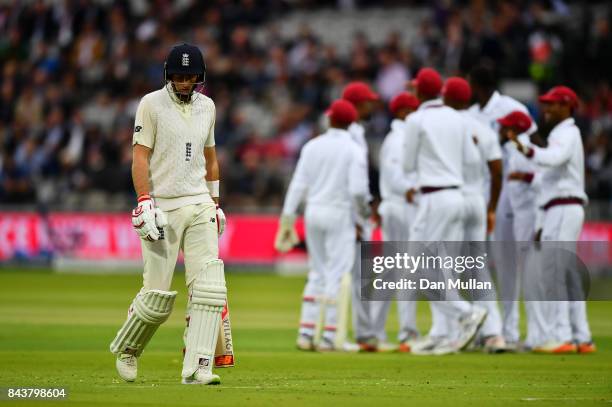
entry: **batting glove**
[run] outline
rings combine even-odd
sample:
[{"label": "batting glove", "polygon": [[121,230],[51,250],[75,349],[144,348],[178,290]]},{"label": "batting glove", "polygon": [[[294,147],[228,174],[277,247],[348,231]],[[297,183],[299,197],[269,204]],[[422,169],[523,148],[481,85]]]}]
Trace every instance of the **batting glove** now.
[{"label": "batting glove", "polygon": [[282,253],[288,252],[299,243],[299,238],[295,230],[294,226],[295,220],[295,216],[282,215],[280,219],[279,226],[275,239],[275,243],[274,245],[276,250]]},{"label": "batting glove", "polygon": [[[157,241],[161,235],[156,224],[157,213],[152,198],[148,195],[143,195],[138,198],[138,205],[132,212],[132,224],[141,239],[148,241]],[[165,221],[165,215],[160,211],[163,218],[160,215],[160,221]]]},{"label": "batting glove", "polygon": [[225,229],[226,225],[226,217],[222,209],[217,205],[216,206],[216,218],[217,222],[218,234],[220,236],[222,235]]}]

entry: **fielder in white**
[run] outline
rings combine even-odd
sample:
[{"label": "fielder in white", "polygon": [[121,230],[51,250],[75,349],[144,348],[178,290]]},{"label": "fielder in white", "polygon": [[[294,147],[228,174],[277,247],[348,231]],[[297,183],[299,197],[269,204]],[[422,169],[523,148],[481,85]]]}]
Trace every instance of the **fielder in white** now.
[{"label": "fielder in white", "polygon": [[[370,241],[375,226],[367,216],[360,215],[356,207],[353,214],[357,225],[357,240],[354,261],[352,271],[352,297],[353,330],[357,344],[362,351],[376,351],[378,346],[375,329],[373,325],[371,310],[371,303],[367,301],[361,301],[361,281],[359,241]],[[353,104],[358,114],[358,119],[347,128],[352,139],[359,148],[368,164],[368,145],[366,139],[364,122],[370,118],[374,107],[374,102],[380,98],[376,95],[365,82],[350,82],[344,89],[341,98]],[[367,201],[371,202],[373,198],[368,190]]]},{"label": "fielder in white", "polygon": [[[519,339],[519,313],[518,302],[521,284],[519,279],[528,247],[526,243],[532,240],[535,233],[534,227],[536,218],[535,187],[529,182],[511,182],[509,175],[514,172],[530,173],[532,180],[538,168],[518,152],[512,143],[506,143],[502,145],[503,165],[503,180],[501,192],[495,215],[494,241],[506,241],[503,252],[495,252],[497,279],[502,298],[503,318],[502,322],[504,339],[510,347],[517,347]],[[497,120],[514,111],[520,111],[528,114],[527,108],[516,100],[495,90],[497,85],[494,68],[486,64],[477,66],[470,72],[469,81],[477,103],[468,110],[475,118],[498,133],[500,126]],[[521,138],[527,142],[528,136],[538,130],[533,120],[530,127]],[[513,251],[511,242],[517,242]]]},{"label": "fielder in white", "polygon": [[[419,102],[415,96],[407,92],[402,92],[394,97],[388,105],[394,118],[391,123],[391,130],[385,138],[380,151],[380,191],[382,200],[378,208],[378,212],[381,218],[383,241],[408,242],[410,222],[414,218],[416,211],[415,205],[407,202],[406,193],[416,187],[416,174],[405,174],[403,170],[402,155],[402,150],[405,134],[405,118],[418,108]],[[400,352],[410,352],[412,342],[420,335],[416,326],[416,297],[415,292],[409,290],[405,296],[398,293],[397,302],[399,325],[398,339]],[[371,304],[373,329],[378,339],[379,351],[387,340],[385,326],[392,301],[376,301]]]},{"label": "fielder in white", "polygon": [[[416,94],[421,103],[417,111],[406,118],[406,133],[404,141],[404,169],[406,173],[416,172],[417,180],[418,194],[409,194],[409,201],[416,203],[417,213],[410,229],[410,240],[415,242],[438,241],[461,241],[463,237],[463,219],[464,201],[461,189],[463,182],[463,164],[468,155],[475,152],[469,147],[472,142],[468,126],[462,116],[452,108],[445,106],[438,97],[442,87],[441,76],[432,68],[422,68],[413,83],[416,89]],[[466,348],[473,339],[487,315],[487,310],[462,300],[456,290],[446,290],[445,300],[430,301],[434,321],[428,337],[418,345],[413,346],[412,352],[423,354],[439,354],[455,352]],[[445,321],[435,321],[441,315],[459,327],[459,332],[448,332],[445,328]],[[431,292],[424,293],[431,296]]]},{"label": "fielder in white", "polygon": [[[541,192],[538,197],[538,205],[544,212],[537,238],[543,242],[576,242],[579,238],[584,220],[584,206],[587,202],[584,177],[584,153],[582,140],[579,128],[575,124],[572,114],[578,103],[578,99],[574,91],[564,86],[556,86],[540,97],[543,109],[543,116],[546,123],[554,126],[548,138],[548,147],[527,146],[514,136],[513,140],[519,151],[529,159],[542,167]],[[527,342],[536,352],[553,353],[593,353],[596,349],[592,340],[587,318],[585,302],[573,300],[568,301],[538,301],[528,302],[528,335]],[[558,268],[566,265],[558,263],[558,259],[544,259],[543,265]],[[566,279],[566,289],[571,292],[576,281],[572,276],[560,276]],[[538,280],[531,283],[537,286]]]},{"label": "fielder in white", "polygon": [[[500,145],[496,134],[488,127],[479,122],[467,111],[472,95],[470,85],[464,78],[452,77],[446,80],[442,92],[444,103],[458,111],[464,119],[468,127],[473,141],[470,145],[475,151],[472,155],[476,160],[464,160],[464,182],[462,190],[465,205],[464,216],[464,233],[463,240],[469,243],[469,247],[474,248],[477,253],[485,253],[487,230],[492,230],[495,219],[495,212],[501,188],[502,156]],[[475,302],[488,310],[488,315],[481,329],[480,333],[484,350],[493,353],[503,352],[506,346],[502,333],[501,315],[498,309],[496,293],[487,293],[487,298]],[[484,281],[493,281],[488,268],[478,271],[476,277]],[[485,186],[486,175],[489,174],[490,184]],[[485,196],[489,196],[488,205]]]},{"label": "fielder in white", "polygon": [[179,250],[184,252],[189,301],[188,306],[188,325],[185,336],[185,352],[181,376],[183,384],[219,384],[221,379],[211,372],[222,311],[226,300],[226,288],[223,263],[218,257],[218,238],[225,226],[225,216],[218,206],[219,188],[219,173],[214,141],[215,106],[212,100],[196,90],[205,80],[205,67],[202,55],[197,47],[185,43],[172,48],[164,66],[165,82],[164,87],[143,97],[137,110],[133,140],[133,157],[132,176],[139,204],[132,214],[132,223],[141,238],[144,263],[143,286],[130,306],[127,319],[110,346],[111,352],[117,355],[116,367],[119,374],[125,381],[134,381],[137,376],[137,360],[156,330],[171,314],[177,291],[169,291]]},{"label": "fielder in white", "polygon": [[[352,104],[343,100],[333,102],[328,112],[330,127],[325,133],[307,142],[302,150],[286,196],[275,244],[276,249],[282,252],[290,250],[297,242],[294,224],[299,205],[305,200],[305,215],[306,237],[310,267],[307,283],[304,290],[297,346],[302,350],[313,350],[326,351],[339,350],[336,341],[336,332],[338,328],[338,300],[341,281],[344,275],[349,273],[355,257],[355,222],[352,209],[357,208],[360,215],[367,218],[370,209],[368,204],[369,190],[365,157],[352,140],[346,128],[357,119],[357,113]],[[314,340],[316,326],[321,312],[323,307],[324,321],[322,338],[317,345]]]}]

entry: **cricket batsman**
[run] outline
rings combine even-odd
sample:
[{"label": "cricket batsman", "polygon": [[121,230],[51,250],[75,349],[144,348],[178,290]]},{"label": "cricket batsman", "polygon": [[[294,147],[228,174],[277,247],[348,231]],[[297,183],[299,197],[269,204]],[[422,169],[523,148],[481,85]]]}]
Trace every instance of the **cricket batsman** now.
[{"label": "cricket batsman", "polygon": [[110,351],[117,356],[116,366],[119,376],[130,383],[137,378],[137,361],[157,329],[170,316],[177,293],[169,290],[179,250],[184,253],[189,300],[182,377],[182,384],[220,384],[220,379],[212,370],[222,311],[226,302],[226,287],[223,262],[218,259],[218,236],[222,234],[225,227],[225,215],[219,207],[219,173],[214,140],[215,106],[212,100],[199,92],[203,85],[206,71],[203,56],[197,47],[186,43],[172,47],[164,66],[164,87],[142,97],[137,110],[133,138],[133,154],[132,177],[138,200],[137,206],[132,212],[132,223],[141,240],[144,265],[143,286],[129,308],[127,319],[110,345]]}]

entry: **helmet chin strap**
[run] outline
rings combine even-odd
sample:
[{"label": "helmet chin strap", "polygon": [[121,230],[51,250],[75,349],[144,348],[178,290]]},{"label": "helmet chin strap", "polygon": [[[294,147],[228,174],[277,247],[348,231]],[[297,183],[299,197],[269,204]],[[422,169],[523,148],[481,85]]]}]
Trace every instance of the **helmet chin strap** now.
[{"label": "helmet chin strap", "polygon": [[172,95],[174,95],[174,100],[178,103],[183,104],[187,104],[192,102],[192,97],[195,92],[196,94],[196,98],[199,93],[199,90],[203,87],[203,82],[197,82],[192,85],[188,93],[179,92],[174,84],[172,80],[168,80],[166,86],[167,91]]}]

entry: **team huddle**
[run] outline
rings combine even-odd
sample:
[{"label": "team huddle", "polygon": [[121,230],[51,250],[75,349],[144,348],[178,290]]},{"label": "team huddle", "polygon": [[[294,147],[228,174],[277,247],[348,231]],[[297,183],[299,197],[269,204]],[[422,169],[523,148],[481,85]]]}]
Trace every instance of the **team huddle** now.
[{"label": "team huddle", "polygon": [[[580,132],[571,116],[579,101],[572,89],[558,85],[540,97],[543,129],[539,129],[523,104],[497,91],[493,67],[483,63],[470,71],[469,80],[454,76],[443,81],[437,71],[424,67],[410,84],[415,93],[402,92],[390,101],[391,128],[380,149],[380,204],[373,199],[368,176],[368,148],[364,123],[373,111],[378,96],[366,83],[354,82],[346,86],[341,97],[328,108],[329,130],[305,143],[288,189],[275,242],[276,249],[284,253],[300,242],[294,226],[300,204],[304,203],[305,236],[309,259],[309,276],[304,290],[297,344],[300,350],[339,351],[376,351],[395,350],[425,355],[441,355],[474,348],[493,353],[527,350],[544,353],[592,353],[596,350],[588,325],[585,301],[575,297],[552,301],[544,299],[526,301],[527,337],[521,342],[519,327],[519,300],[530,276],[528,261],[531,242],[577,242],[581,231],[587,197],[584,191],[584,154]],[[391,301],[368,301],[361,296],[360,241],[370,241],[376,224],[380,223],[384,242],[503,242],[504,253],[494,253],[496,282],[500,295],[469,301],[457,292],[446,292],[442,299],[430,290],[422,293],[429,301],[433,325],[426,336],[419,333],[416,323],[416,296],[414,292],[398,293],[399,346],[388,344],[385,327]],[[352,325],[356,343],[347,342],[349,300],[352,308]],[[487,268],[483,278],[492,281]]]}]

